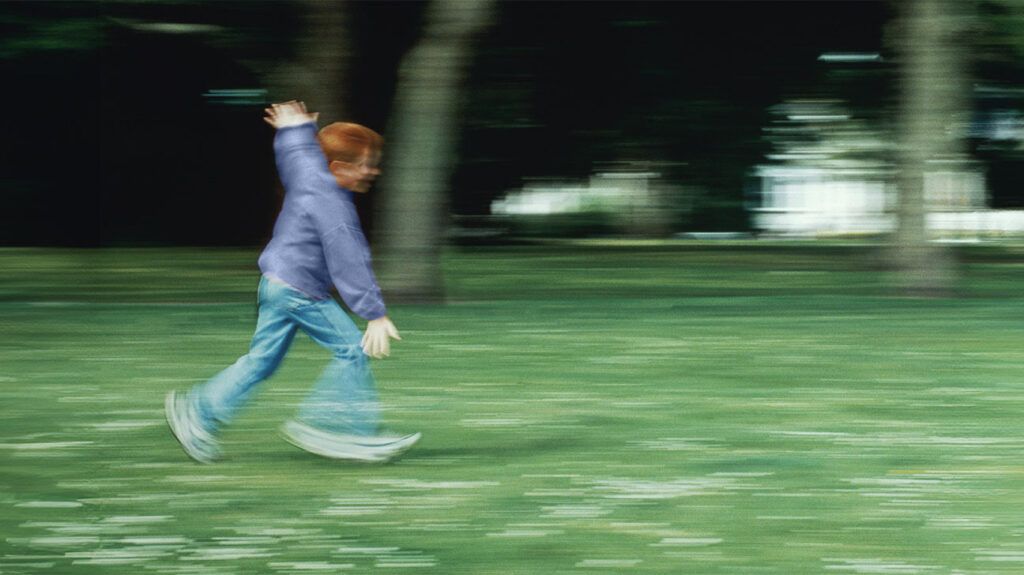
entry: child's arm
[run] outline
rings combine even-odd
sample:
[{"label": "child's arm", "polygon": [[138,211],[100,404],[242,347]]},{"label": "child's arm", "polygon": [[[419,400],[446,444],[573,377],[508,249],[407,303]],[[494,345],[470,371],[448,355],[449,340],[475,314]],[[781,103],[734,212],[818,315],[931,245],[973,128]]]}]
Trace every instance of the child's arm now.
[{"label": "child's arm", "polygon": [[311,179],[330,177],[325,158],[316,138],[316,121],[319,114],[307,112],[303,102],[289,101],[265,109],[266,115],[263,120],[280,131],[275,135],[274,148],[278,172],[286,191],[291,192],[312,184]]}]

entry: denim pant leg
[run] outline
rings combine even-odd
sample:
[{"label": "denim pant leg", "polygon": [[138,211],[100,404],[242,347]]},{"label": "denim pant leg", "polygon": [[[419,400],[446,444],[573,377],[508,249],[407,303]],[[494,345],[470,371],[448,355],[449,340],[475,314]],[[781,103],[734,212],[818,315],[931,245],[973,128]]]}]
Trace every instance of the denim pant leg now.
[{"label": "denim pant leg", "polygon": [[348,316],[333,299],[320,300],[296,310],[294,317],[304,331],[316,342],[330,351],[332,355],[330,362],[299,409],[298,419],[310,425],[333,432],[358,435],[373,435],[377,433],[379,421],[379,407],[369,360],[361,347],[362,333]]},{"label": "denim pant leg", "polygon": [[251,395],[258,384],[270,376],[280,364],[296,333],[297,325],[289,310],[300,304],[293,296],[293,290],[262,278],[259,287],[259,315],[255,332],[248,353],[205,383],[193,388],[192,394],[195,404],[211,429],[230,421],[238,410]]}]

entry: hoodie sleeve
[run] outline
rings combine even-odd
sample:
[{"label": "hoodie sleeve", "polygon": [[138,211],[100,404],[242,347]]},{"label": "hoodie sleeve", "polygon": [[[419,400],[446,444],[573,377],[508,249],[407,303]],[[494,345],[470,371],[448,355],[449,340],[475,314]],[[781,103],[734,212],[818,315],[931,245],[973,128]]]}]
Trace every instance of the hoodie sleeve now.
[{"label": "hoodie sleeve", "polygon": [[[387,314],[382,295],[373,271],[369,247],[358,221],[353,204],[346,200],[341,200],[351,212],[350,217],[355,219],[355,223],[338,223],[323,221],[329,210],[313,212],[313,218],[321,232],[324,252],[331,279],[342,299],[353,312],[367,320],[379,319]],[[346,217],[347,222],[353,221]],[[333,224],[332,229],[326,228]]]},{"label": "hoodie sleeve", "polygon": [[274,141],[275,158],[279,176],[286,192],[290,193],[301,189],[314,187],[317,181],[330,176],[325,157],[317,139],[316,125],[311,122],[284,128],[277,131]]}]

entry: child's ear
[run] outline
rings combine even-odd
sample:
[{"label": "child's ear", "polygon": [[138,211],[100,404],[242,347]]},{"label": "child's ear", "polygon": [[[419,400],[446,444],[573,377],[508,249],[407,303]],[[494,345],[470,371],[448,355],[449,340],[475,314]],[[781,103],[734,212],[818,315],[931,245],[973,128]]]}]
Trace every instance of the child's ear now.
[{"label": "child's ear", "polygon": [[341,174],[344,168],[344,164],[338,160],[334,160],[329,163],[329,169],[333,175],[337,175]]}]

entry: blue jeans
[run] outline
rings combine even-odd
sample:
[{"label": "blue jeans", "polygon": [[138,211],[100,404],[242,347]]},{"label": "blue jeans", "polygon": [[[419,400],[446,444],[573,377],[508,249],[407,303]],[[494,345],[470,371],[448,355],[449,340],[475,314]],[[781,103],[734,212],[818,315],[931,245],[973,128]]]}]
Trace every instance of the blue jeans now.
[{"label": "blue jeans", "polygon": [[333,299],[314,299],[281,282],[262,277],[258,291],[259,315],[255,333],[248,353],[205,383],[194,387],[190,395],[212,431],[229,422],[261,382],[272,375],[283,359],[298,329],[302,330],[316,342],[331,352],[332,357],[310,394],[300,406],[298,420],[332,432],[371,436],[377,432],[379,413],[374,381],[368,359],[361,347],[362,333]]}]

